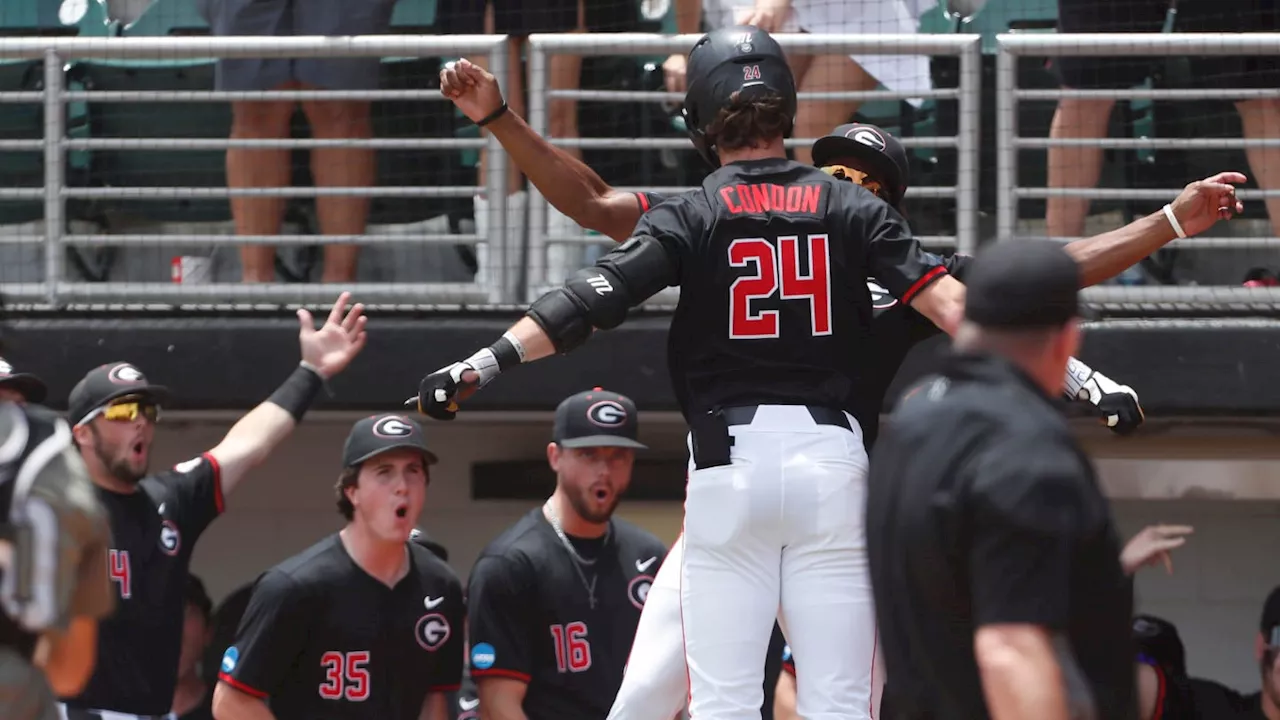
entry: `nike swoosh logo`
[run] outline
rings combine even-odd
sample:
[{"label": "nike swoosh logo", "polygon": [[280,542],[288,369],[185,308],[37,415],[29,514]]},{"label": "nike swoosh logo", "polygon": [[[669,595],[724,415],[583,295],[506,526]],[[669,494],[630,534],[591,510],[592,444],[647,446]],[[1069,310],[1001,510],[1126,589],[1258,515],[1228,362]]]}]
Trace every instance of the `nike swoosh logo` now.
[{"label": "nike swoosh logo", "polygon": [[441,604],[444,600],[443,596],[436,598],[432,598],[428,596],[424,600],[424,604],[426,609],[430,610],[435,608]]},{"label": "nike swoosh logo", "polygon": [[477,699],[471,699],[459,698],[459,707],[464,711],[469,711],[477,707],[480,701]]},{"label": "nike swoosh logo", "polygon": [[636,566],[637,570],[641,572],[645,572],[658,558],[655,556],[643,562],[638,560],[636,562]]}]

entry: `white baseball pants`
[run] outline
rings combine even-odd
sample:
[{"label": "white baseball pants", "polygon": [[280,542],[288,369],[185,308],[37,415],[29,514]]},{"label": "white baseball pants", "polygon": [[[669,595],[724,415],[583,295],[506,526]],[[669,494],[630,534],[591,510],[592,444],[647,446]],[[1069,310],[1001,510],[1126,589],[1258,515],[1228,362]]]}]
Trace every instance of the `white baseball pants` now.
[{"label": "white baseball pants", "polygon": [[730,465],[705,469],[689,469],[680,596],[692,720],[760,720],[764,665],[775,616],[779,617],[797,662],[797,712],[805,720],[845,720],[871,718],[875,622],[872,592],[865,551],[864,514],[868,461],[858,423],[846,414],[851,430],[817,423],[804,406],[761,405],[749,425],[729,426],[733,442]]}]

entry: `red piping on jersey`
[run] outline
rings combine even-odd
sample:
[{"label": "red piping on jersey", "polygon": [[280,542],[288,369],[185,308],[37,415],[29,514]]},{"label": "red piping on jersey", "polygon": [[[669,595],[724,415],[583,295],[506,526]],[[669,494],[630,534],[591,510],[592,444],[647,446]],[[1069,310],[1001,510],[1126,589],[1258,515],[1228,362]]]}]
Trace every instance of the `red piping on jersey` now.
[{"label": "red piping on jersey", "polygon": [[505,677],[516,679],[526,683],[531,682],[531,676],[527,674],[517,671],[502,669],[486,669],[480,670],[476,669],[472,669],[471,673],[472,677],[486,677],[490,676]]},{"label": "red piping on jersey", "polygon": [[211,453],[206,452],[201,455],[210,465],[213,471],[214,479],[215,506],[218,514],[222,514],[225,508],[222,484],[221,471],[219,463]]},{"label": "red piping on jersey", "polygon": [[647,212],[650,208],[648,200],[645,194],[641,192],[636,192],[635,194],[637,198],[641,208],[642,212]]},{"label": "red piping on jersey", "polygon": [[266,698],[269,694],[253,688],[243,683],[238,681],[228,674],[224,672],[220,672],[218,676],[219,680],[226,683],[239,691],[259,699]]},{"label": "red piping on jersey", "polygon": [[1159,666],[1153,666],[1157,676],[1158,682],[1158,688],[1155,706],[1151,720],[1161,720],[1165,704],[1167,687],[1165,674]]},{"label": "red piping on jersey", "polygon": [[787,661],[782,664],[782,670],[793,676],[797,674],[793,662]]},{"label": "red piping on jersey", "polygon": [[945,266],[939,265],[929,271],[915,282],[911,286],[903,295],[899,300],[904,304],[909,304],[916,294],[924,289],[935,280],[948,273]]}]

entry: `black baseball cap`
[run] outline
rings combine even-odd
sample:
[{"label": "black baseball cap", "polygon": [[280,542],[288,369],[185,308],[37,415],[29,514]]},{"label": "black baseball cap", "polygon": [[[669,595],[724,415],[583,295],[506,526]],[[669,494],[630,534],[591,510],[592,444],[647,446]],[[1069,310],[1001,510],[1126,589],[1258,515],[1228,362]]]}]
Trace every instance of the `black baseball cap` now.
[{"label": "black baseball cap", "polygon": [[1185,654],[1185,648],[1175,625],[1169,621],[1156,616],[1140,614],[1132,619],[1132,636],[1138,651],[1160,666],[1180,676],[1186,676]]},{"label": "black baseball cap", "polygon": [[169,391],[167,387],[151,384],[141,370],[129,363],[121,361],[102,365],[92,370],[74,386],[69,396],[68,413],[71,424],[78,425],[93,412],[107,405],[112,401],[125,396],[137,395],[145,397],[158,405],[163,405],[169,399]]},{"label": "black baseball cap", "polygon": [[406,415],[394,414],[382,414],[365,418],[356,422],[349,434],[344,445],[342,460],[345,467],[353,467],[379,454],[396,449],[405,448],[420,451],[427,466],[438,462],[437,456],[428,449],[422,427],[417,422]]},{"label": "black baseball cap", "polygon": [[1260,621],[1260,630],[1269,646],[1280,646],[1280,586],[1276,586],[1267,596]]},{"label": "black baseball cap", "polygon": [[890,196],[890,204],[896,207],[901,201],[909,185],[909,161],[904,147],[899,140],[877,126],[863,123],[849,123],[837,127],[827,135],[815,141],[811,153],[814,166],[823,167],[845,158],[861,160],[865,165],[864,170],[885,184]]},{"label": "black baseball cap", "polygon": [[0,387],[10,388],[20,393],[29,403],[41,403],[47,398],[47,386],[39,377],[31,373],[17,372],[9,362],[0,356]]},{"label": "black baseball cap", "polygon": [[1060,326],[1073,318],[1082,316],[1082,309],[1079,303],[1080,267],[1061,245],[1052,241],[1014,239],[991,244],[979,250],[966,273],[965,319],[982,327],[1011,329],[1026,328],[1044,328]]},{"label": "black baseball cap", "polygon": [[571,448],[598,447],[623,447],[647,450],[647,445],[638,442],[638,414],[634,403],[625,396],[597,388],[574,395],[561,402],[556,411],[553,439],[560,447]]}]

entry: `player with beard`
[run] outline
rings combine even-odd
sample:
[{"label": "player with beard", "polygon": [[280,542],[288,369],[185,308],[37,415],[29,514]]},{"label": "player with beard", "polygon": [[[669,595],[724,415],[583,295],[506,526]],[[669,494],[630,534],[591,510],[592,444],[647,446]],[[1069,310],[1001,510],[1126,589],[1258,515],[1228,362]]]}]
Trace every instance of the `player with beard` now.
[{"label": "player with beard", "polygon": [[[485,126],[503,145],[518,166],[551,204],[576,222],[622,242],[629,238],[642,213],[667,199],[658,193],[631,193],[612,188],[590,168],[537,134],[513,111],[494,112],[505,104],[494,75],[462,58],[440,71],[441,92],[472,120],[492,118]],[[678,538],[656,579],[640,625],[623,686],[609,716],[610,720],[663,720],[675,714],[687,699],[687,677],[680,628],[678,570],[684,540]],[[813,145],[813,162],[831,174],[866,187],[901,212],[910,181],[907,152],[896,138],[873,125],[854,123],[838,127]],[[871,333],[876,349],[864,406],[858,416],[868,449],[876,437],[880,410],[889,388],[908,356],[945,335],[931,322],[888,294],[873,278],[867,282],[874,301]],[[1119,229],[1067,244],[1067,249],[1080,264],[1085,286],[1110,279],[1176,237],[1177,233],[1161,211]],[[1089,403],[1114,432],[1128,433],[1144,420],[1135,392],[1073,359],[1063,388],[1066,396]],[[1187,235],[1201,234],[1222,217],[1221,207],[1240,211],[1229,184],[1246,181],[1239,173],[1222,173],[1188,185],[1169,207]],[[956,254],[943,256],[949,272],[963,282],[968,256]]]},{"label": "player with beard", "polygon": [[138,368],[126,362],[108,363],[89,372],[70,392],[69,415],[73,437],[109,518],[113,537],[106,568],[119,600],[116,611],[101,623],[95,672],[82,692],[63,699],[67,720],[114,718],[165,716],[170,712],[175,689],[183,629],[187,574],[194,546],[204,529],[224,510],[223,499],[294,430],[328,379],[343,370],[366,344],[364,306],[357,304],[348,310],[349,294],[340,295],[323,326],[317,330],[309,312],[299,309],[301,363],[273,395],[239,420],[213,449],[159,473],[149,474],[149,457],[160,409],[169,396],[165,387],[152,384]]},{"label": "player with beard", "polygon": [[547,446],[547,459],[556,476],[556,490],[540,508],[533,510],[488,545],[475,564],[469,580],[468,613],[471,675],[477,685],[482,716],[497,720],[597,720],[606,716],[619,686],[649,587],[665,555],[665,546],[651,534],[612,515],[629,484],[636,450],[646,448],[636,440],[638,427],[635,404],[627,397],[597,388],[565,399],[557,409],[552,443]]},{"label": "player with beard", "polygon": [[338,510],[347,522],[341,530],[266,572],[257,581],[233,643],[224,653],[213,705],[216,720],[338,720],[360,718],[383,720],[447,720],[450,713],[447,694],[459,688],[464,656],[463,626],[465,609],[461,583],[448,565],[423,543],[411,539],[430,484],[429,466],[437,462],[418,423],[403,415],[382,414],[357,421],[343,447],[343,470],[335,487]]}]

